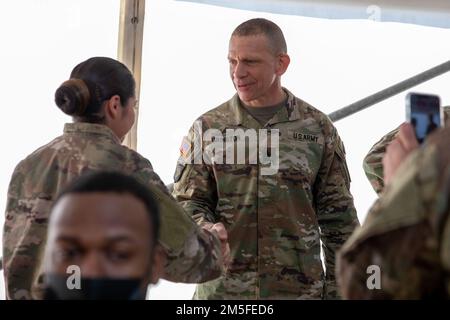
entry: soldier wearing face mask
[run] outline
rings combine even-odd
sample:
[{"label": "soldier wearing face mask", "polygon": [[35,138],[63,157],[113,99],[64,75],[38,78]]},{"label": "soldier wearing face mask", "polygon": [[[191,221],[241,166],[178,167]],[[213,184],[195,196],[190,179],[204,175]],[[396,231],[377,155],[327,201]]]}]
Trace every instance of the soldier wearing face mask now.
[{"label": "soldier wearing face mask", "polygon": [[46,290],[45,298],[61,300],[100,300],[104,299],[137,300],[145,299],[148,285],[156,283],[162,273],[163,257],[162,251],[158,244],[159,222],[158,207],[151,193],[146,187],[130,177],[117,173],[100,172],[95,174],[83,176],[60,194],[52,210],[44,262],[44,274]]}]

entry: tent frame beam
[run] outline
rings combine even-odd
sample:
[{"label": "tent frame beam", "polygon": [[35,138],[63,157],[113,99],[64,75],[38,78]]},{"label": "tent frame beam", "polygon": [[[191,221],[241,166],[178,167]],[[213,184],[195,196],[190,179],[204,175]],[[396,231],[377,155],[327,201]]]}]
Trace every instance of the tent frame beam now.
[{"label": "tent frame beam", "polygon": [[[143,43],[143,38],[145,11],[145,0],[121,0],[120,7],[118,46],[117,56],[119,61],[125,64],[130,69],[134,76],[136,83],[136,99],[139,101],[141,84],[142,53]],[[137,129],[139,113],[139,102],[136,104],[136,118],[133,126],[125,138],[123,143],[130,148],[136,150],[137,148]]]},{"label": "tent frame beam", "polygon": [[450,71],[450,60],[410,78],[400,82],[376,93],[335,111],[328,115],[330,119],[334,122],[338,121],[342,119],[365,109],[373,105],[411,88],[445,73]]}]

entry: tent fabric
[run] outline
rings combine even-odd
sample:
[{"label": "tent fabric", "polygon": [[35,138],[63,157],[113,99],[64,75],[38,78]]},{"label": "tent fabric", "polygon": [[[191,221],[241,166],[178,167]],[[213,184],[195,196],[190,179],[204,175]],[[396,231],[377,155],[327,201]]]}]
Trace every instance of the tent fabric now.
[{"label": "tent fabric", "polygon": [[450,28],[450,1],[446,0],[432,0],[428,1],[418,0],[371,0],[367,1],[357,0],[320,0],[316,1],[288,0],[245,0],[241,1],[233,0],[177,0],[179,1],[200,3],[239,9],[282,14],[296,15],[310,17],[332,19],[368,19],[383,22],[396,22],[414,24],[433,27]]}]

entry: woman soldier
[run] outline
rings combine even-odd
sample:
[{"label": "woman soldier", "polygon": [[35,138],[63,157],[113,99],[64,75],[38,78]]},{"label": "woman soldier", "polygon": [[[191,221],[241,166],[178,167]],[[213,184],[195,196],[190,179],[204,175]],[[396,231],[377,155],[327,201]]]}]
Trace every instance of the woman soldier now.
[{"label": "woman soldier", "polygon": [[[198,227],[170,195],[149,161],[138,153],[120,144],[135,122],[135,82],[133,76],[126,66],[113,59],[102,57],[94,57],[81,63],[74,68],[69,79],[56,90],[55,101],[59,109],[73,118],[73,123],[65,124],[63,134],[34,152],[18,164],[15,169],[9,186],[3,237],[3,257],[7,299],[23,299],[42,298],[43,294],[41,262],[43,256],[49,213],[59,191],[75,178],[89,171],[116,171],[133,176],[147,185],[157,200],[161,211],[161,229],[160,244],[166,254],[167,260],[163,277],[172,281],[192,283],[204,282],[220,276],[223,264],[223,258],[227,256],[226,232],[222,225],[209,226],[208,230]],[[118,257],[106,257],[114,260]]]}]

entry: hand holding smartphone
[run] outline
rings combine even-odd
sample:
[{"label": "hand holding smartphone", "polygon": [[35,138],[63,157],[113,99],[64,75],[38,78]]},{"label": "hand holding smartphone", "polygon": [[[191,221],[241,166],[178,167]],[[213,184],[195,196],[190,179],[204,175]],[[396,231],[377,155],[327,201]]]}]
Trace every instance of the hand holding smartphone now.
[{"label": "hand holding smartphone", "polygon": [[439,96],[419,93],[409,93],[406,97],[406,115],[407,121],[411,123],[414,128],[417,140],[422,144],[426,137],[436,129],[443,126],[443,112],[440,104],[440,100]]}]

